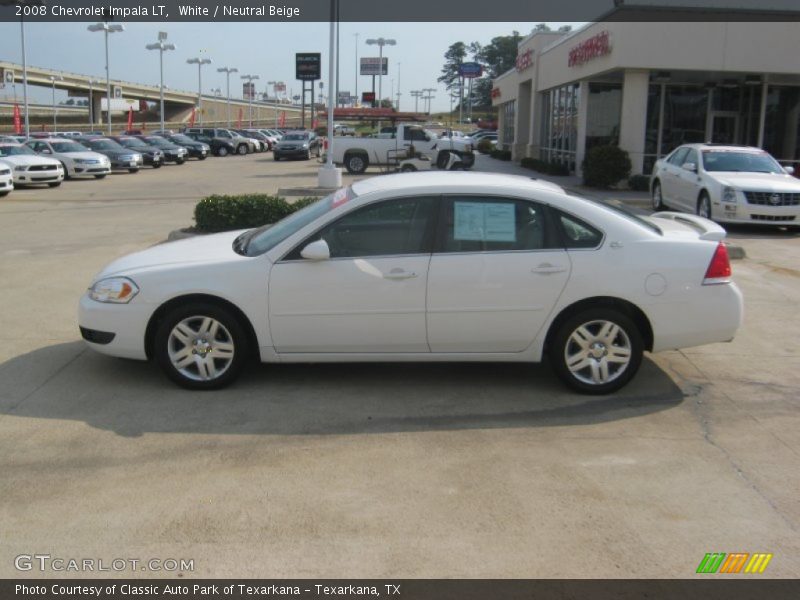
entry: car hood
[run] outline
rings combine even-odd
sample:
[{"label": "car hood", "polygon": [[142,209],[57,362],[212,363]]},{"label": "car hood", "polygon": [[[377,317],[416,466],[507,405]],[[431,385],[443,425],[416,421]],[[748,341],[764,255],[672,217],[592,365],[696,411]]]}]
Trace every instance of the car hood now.
[{"label": "car hood", "polygon": [[114,158],[122,156],[128,156],[141,153],[135,150],[129,149],[123,150],[95,150],[99,153]]},{"label": "car hood", "polygon": [[14,155],[10,156],[6,156],[0,157],[0,161],[3,161],[11,165],[18,166],[29,166],[46,164],[51,165],[53,164],[58,165],[62,164],[57,160],[51,158],[34,155]]},{"label": "car hood", "polygon": [[727,172],[723,173],[710,174],[723,185],[724,185],[746,190],[778,192],[789,192],[800,193],[800,180],[788,174],[779,174],[744,172]]},{"label": "car hood", "polygon": [[306,144],[310,144],[308,140],[280,140],[277,145],[278,147],[291,146],[301,146]]},{"label": "car hood", "polygon": [[233,251],[232,245],[234,240],[243,230],[207,235],[201,235],[178,241],[158,244],[147,249],[124,256],[110,263],[96,276],[95,281],[105,277],[129,274],[160,267],[182,265],[204,262],[215,262],[226,260],[247,259]]},{"label": "car hood", "polygon": [[106,158],[103,154],[91,151],[78,151],[74,152],[59,153],[71,159],[96,160],[102,160]]}]

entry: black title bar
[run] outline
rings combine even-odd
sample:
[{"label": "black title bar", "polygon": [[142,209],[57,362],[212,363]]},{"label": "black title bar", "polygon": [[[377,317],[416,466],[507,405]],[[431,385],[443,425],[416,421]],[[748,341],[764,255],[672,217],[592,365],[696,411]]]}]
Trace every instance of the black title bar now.
[{"label": "black title bar", "polygon": [[[605,20],[634,21],[771,21],[800,20],[797,0],[694,0],[432,0],[339,0],[338,20],[344,22],[576,22]],[[122,22],[288,22],[292,21],[327,22],[331,20],[332,0],[281,0],[271,3],[261,0],[232,0],[225,2],[210,0],[155,0],[149,3],[138,0],[0,0],[0,21],[9,22],[24,18],[29,21],[54,22],[84,22],[106,20]]]}]

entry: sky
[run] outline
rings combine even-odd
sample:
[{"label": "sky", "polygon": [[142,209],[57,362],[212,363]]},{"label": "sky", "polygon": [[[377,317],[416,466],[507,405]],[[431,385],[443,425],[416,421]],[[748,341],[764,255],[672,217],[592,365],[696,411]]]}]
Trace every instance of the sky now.
[{"label": "sky", "polygon": [[[231,75],[231,97],[242,97],[240,74],[258,75],[257,92],[265,91],[268,81],[284,81],[298,95],[302,84],[294,78],[294,56],[296,52],[322,52],[323,80],[327,92],[329,23],[260,23],[127,23],[125,32],[112,34],[109,42],[112,79],[159,85],[159,52],[146,50],[144,45],[157,41],[158,31],[165,31],[177,50],[164,53],[165,87],[197,93],[197,65],[186,64],[186,58],[201,56],[212,58],[213,64],[203,67],[203,93],[217,87],[225,94],[225,74],[216,72],[217,67],[237,67],[240,73]],[[519,31],[523,36],[529,34],[536,23],[340,23],[340,91],[355,92],[356,36],[358,32],[358,56],[378,56],[377,47],[364,44],[367,38],[394,38],[398,45],[384,47],[384,56],[389,57],[389,75],[383,77],[383,97],[401,86],[400,110],[413,110],[413,98],[407,93],[413,89],[436,88],[432,111],[449,110],[449,100],[443,86],[437,82],[448,46],[456,41],[488,43],[493,37]],[[103,34],[87,32],[87,23],[28,23],[26,27],[27,60],[29,65],[106,78]],[[20,23],[0,23],[0,59],[21,63]],[[30,88],[32,101],[51,102],[51,88]],[[371,77],[358,77],[358,93],[371,88]],[[56,92],[56,102],[66,99],[66,92]],[[566,23],[548,23],[554,29]],[[0,96],[10,91],[0,89]]]}]

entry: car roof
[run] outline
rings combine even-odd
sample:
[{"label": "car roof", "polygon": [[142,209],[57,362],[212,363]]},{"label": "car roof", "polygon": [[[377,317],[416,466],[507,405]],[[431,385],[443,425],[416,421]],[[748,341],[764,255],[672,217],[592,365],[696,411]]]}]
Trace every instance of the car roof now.
[{"label": "car roof", "polygon": [[51,137],[53,138],[49,138],[41,140],[31,140],[33,141],[46,142],[50,143],[55,142],[76,142],[75,139],[67,138],[55,137]]},{"label": "car roof", "polygon": [[509,187],[518,188],[522,190],[555,192],[565,194],[564,189],[556,184],[519,175],[512,175],[478,172],[450,172],[446,171],[418,172],[403,174],[397,174],[360,180],[352,184],[353,191],[358,195],[363,195],[369,193],[396,190],[411,190],[419,188],[464,186]]},{"label": "car roof", "polygon": [[681,145],[680,147],[692,148],[701,150],[704,149],[710,149],[722,151],[741,151],[757,153],[763,153],[766,151],[761,148],[743,145],[725,144],[707,142],[705,143],[690,143]]}]

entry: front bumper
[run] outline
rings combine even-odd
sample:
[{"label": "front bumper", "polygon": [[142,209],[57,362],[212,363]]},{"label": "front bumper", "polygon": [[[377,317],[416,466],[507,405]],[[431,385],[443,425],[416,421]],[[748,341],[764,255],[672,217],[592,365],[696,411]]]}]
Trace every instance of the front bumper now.
[{"label": "front bumper", "polygon": [[110,164],[105,165],[93,164],[86,165],[80,164],[76,164],[73,168],[74,175],[92,175],[107,174],[111,173],[111,168]]},{"label": "front bumper", "polygon": [[784,225],[800,225],[800,205],[776,206],[738,202],[734,204],[715,202],[712,205],[712,216],[714,220],[723,223],[773,226]]},{"label": "front bumper", "polygon": [[145,303],[137,303],[135,298],[130,304],[108,304],[92,300],[87,293],[80,299],[78,313],[78,324],[84,339],[89,347],[101,353],[117,357],[146,360],[147,356],[145,349],[145,334],[152,307]]},{"label": "front bumper", "polygon": [[141,168],[143,164],[143,160],[133,161],[126,160],[124,161],[116,159],[111,159],[111,169],[122,169],[126,170],[131,169],[137,169]]},{"label": "front bumper", "polygon": [[273,150],[273,155],[279,158],[305,158],[311,154],[311,149],[281,149],[277,148]]},{"label": "front bumper", "polygon": [[4,176],[3,179],[0,179],[0,192],[8,192],[13,191],[14,187],[13,181],[10,176]]},{"label": "front bumper", "polygon": [[59,167],[58,169],[49,171],[13,171],[13,180],[15,185],[26,185],[52,183],[63,181],[64,177],[64,173],[63,168]]}]

